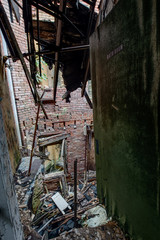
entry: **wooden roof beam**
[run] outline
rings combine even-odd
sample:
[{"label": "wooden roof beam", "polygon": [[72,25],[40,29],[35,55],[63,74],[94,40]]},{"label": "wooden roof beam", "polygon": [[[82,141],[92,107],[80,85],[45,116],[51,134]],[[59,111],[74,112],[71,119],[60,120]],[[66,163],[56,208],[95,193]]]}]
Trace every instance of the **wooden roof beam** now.
[{"label": "wooden roof beam", "polygon": [[[53,96],[53,100],[56,101],[56,94],[58,82],[59,65],[59,52],[56,52],[55,55],[55,62],[54,75]],[[60,20],[58,20],[57,28],[56,41],[56,47],[60,47],[61,41],[62,24],[62,21]],[[63,0],[60,0],[60,3],[59,10],[62,12],[64,8],[64,4]]]}]

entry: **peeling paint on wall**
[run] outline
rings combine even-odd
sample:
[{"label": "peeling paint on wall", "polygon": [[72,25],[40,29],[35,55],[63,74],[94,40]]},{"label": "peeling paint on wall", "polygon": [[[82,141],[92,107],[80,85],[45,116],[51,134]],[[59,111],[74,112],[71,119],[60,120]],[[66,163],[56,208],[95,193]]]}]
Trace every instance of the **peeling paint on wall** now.
[{"label": "peeling paint on wall", "polygon": [[13,176],[12,174],[11,165],[9,157],[7,142],[3,119],[2,115],[1,102],[0,104],[0,197],[0,239],[3,240],[23,240],[23,235],[22,228],[20,220],[18,205],[14,188]]}]

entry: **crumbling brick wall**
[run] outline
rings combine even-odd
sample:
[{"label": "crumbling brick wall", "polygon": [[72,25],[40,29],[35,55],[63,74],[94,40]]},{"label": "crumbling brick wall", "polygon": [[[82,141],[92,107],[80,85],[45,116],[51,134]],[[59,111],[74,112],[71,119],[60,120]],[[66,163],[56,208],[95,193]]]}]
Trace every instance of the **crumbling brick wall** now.
[{"label": "crumbling brick wall", "polygon": [[[68,171],[71,172],[73,171],[73,162],[77,157],[78,163],[78,171],[84,172],[85,154],[85,137],[83,133],[83,128],[85,124],[90,124],[92,121],[92,111],[86,102],[85,98],[81,98],[80,89],[79,89],[71,94],[71,103],[67,103],[64,101],[62,101],[62,96],[66,91],[64,87],[60,86],[57,90],[56,106],[50,105],[45,105],[46,110],[49,117],[49,120],[44,119],[43,113],[41,111],[38,127],[39,131],[53,131],[53,127],[56,130],[60,129],[65,131],[71,134],[67,141],[67,149]],[[33,125],[35,121],[37,107],[35,106],[34,102],[28,83],[21,65],[20,61],[13,62],[11,59],[10,64],[12,71],[12,76],[17,108],[22,136],[23,140],[26,134],[26,133]],[[22,15],[22,11],[23,10],[19,9],[21,15],[20,26],[16,21],[14,15],[13,16],[14,22],[11,24],[19,45],[22,52],[27,52],[27,43],[26,36],[24,30],[24,25]],[[10,20],[9,8],[8,5],[8,1],[2,0],[4,6]],[[45,94],[45,98],[53,98],[53,94],[51,90],[51,92]],[[21,0],[19,2],[22,6],[22,2]]]},{"label": "crumbling brick wall", "polygon": [[[11,59],[10,61],[10,65],[13,82],[16,102],[20,125],[22,128],[23,121],[32,116],[34,119],[35,115],[35,107],[32,95],[24,72],[21,64],[19,60],[15,62],[14,63]],[[21,16],[20,21],[20,25],[16,20],[14,14],[13,15],[13,23],[11,23],[11,25],[19,45],[22,52],[22,53],[27,52],[27,42],[26,35],[24,31],[24,24],[22,16],[22,11],[19,7],[19,11]],[[2,0],[2,3],[8,16],[8,17],[10,21],[10,15],[8,1],[4,0]],[[18,1],[22,6],[22,0]]]},{"label": "crumbling brick wall", "polygon": [[[92,124],[93,120],[92,111],[89,106],[85,99],[86,98],[81,98],[81,89],[77,89],[75,92],[71,93],[71,101],[69,104],[62,100],[62,96],[66,90],[64,87],[59,87],[57,90],[56,106],[52,105],[44,105],[49,118],[45,120],[43,112],[40,113],[38,124],[38,132],[62,132],[71,134],[67,139],[67,163],[69,172],[73,172],[73,166],[74,160],[78,159],[78,171],[83,172],[85,168],[86,146],[86,139],[84,135],[84,126],[87,124]],[[25,127],[23,127],[23,132],[27,134],[27,129],[29,129],[31,125],[36,121],[30,118],[25,121]],[[53,98],[53,91],[49,92],[50,93],[45,93],[44,97],[49,99]]]}]

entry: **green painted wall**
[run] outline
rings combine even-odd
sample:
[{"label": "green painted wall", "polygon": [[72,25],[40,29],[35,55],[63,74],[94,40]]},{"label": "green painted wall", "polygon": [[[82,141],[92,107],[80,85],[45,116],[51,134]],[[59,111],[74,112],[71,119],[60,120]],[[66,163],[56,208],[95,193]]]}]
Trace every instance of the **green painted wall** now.
[{"label": "green painted wall", "polygon": [[91,70],[93,90],[94,114],[95,137],[96,165],[98,185],[98,192],[101,202],[105,203],[109,213],[121,222],[129,233],[137,240],[141,239],[146,240],[160,240],[160,182],[159,133],[160,129],[159,124],[160,108],[159,104],[160,100],[159,86],[160,72],[160,15],[159,11],[160,7],[160,2],[148,0],[120,0],[104,21],[97,29],[90,39]]}]

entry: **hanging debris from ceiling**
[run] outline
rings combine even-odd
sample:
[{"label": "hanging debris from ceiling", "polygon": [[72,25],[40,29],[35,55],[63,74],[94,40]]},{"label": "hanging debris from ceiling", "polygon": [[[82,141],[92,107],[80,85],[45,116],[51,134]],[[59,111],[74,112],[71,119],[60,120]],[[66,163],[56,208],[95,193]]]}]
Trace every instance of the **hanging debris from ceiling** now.
[{"label": "hanging debris from ceiling", "polygon": [[[36,80],[35,53],[34,40],[38,41],[38,56],[42,55],[44,60],[48,65],[51,70],[54,64],[54,86],[53,99],[56,100],[56,92],[58,80],[58,71],[61,70],[66,88],[67,91],[63,97],[69,103],[70,93],[78,88],[83,86],[84,82],[90,78],[89,73],[89,68],[87,67],[89,59],[89,37],[94,30],[97,16],[94,10],[95,8],[96,0],[88,1],[90,0],[80,1],[73,0],[71,1],[66,1],[62,0],[58,1],[51,1],[47,0],[43,1],[39,0],[38,1],[32,0],[29,1],[25,0],[23,3],[23,15],[25,24],[25,28],[28,38],[28,48],[31,67],[32,78]],[[54,21],[41,20],[39,16],[43,12],[54,17]],[[35,13],[36,18],[33,19],[33,10]],[[39,63],[39,70],[41,73],[41,67]]]}]

